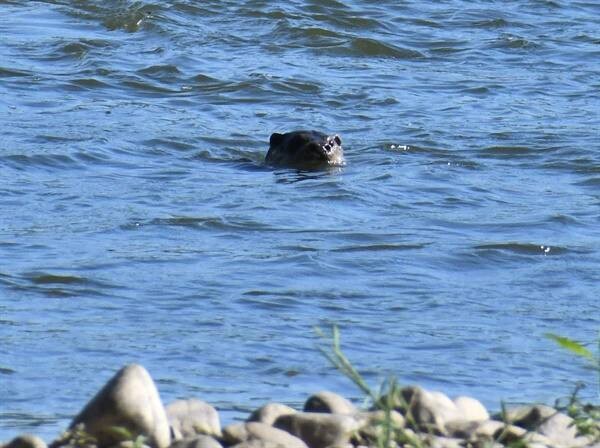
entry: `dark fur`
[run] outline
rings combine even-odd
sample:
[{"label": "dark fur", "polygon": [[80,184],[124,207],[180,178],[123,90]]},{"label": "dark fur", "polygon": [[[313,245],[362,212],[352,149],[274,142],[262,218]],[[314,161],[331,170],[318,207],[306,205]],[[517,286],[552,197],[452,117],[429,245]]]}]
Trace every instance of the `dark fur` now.
[{"label": "dark fur", "polygon": [[267,163],[274,165],[310,169],[320,168],[330,166],[339,166],[344,164],[343,151],[341,144],[341,138],[337,135],[329,136],[317,131],[305,130],[289,132],[284,134],[277,133],[273,133],[270,138],[270,147],[265,159]]}]

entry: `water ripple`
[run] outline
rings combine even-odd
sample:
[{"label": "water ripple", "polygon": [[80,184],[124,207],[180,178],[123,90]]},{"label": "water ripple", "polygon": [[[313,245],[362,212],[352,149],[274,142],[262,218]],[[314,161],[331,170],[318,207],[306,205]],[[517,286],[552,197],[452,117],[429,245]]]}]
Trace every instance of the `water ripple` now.
[{"label": "water ripple", "polygon": [[[585,342],[596,337],[598,325],[600,167],[598,102],[599,12],[595,2],[516,1],[508,2],[339,1],[127,0],[11,0],[2,2],[0,65],[0,257],[6,261],[0,269],[0,329],[3,339],[0,439],[8,439],[37,422],[36,432],[50,440],[69,423],[63,409],[77,409],[92,390],[89,385],[134,358],[149,368],[165,401],[195,393],[221,408],[222,415],[236,419],[261,400],[283,399],[301,403],[313,384],[351,394],[317,357],[310,370],[297,360],[314,357],[313,325],[340,324],[349,355],[375,384],[382,369],[445,393],[475,395],[493,410],[501,400],[554,401],[568,377],[594,381],[591,373],[551,346],[541,335],[550,330]],[[341,134],[348,165],[337,169],[312,172],[264,165],[270,133],[305,128]],[[481,353],[510,353],[510,366],[503,361]],[[243,361],[238,365],[229,364],[222,353]]]}]

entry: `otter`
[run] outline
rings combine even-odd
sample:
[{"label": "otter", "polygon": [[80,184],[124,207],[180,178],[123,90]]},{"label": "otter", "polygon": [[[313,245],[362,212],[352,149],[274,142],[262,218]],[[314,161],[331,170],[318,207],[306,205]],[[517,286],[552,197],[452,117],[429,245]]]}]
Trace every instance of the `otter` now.
[{"label": "otter", "polygon": [[285,166],[303,169],[315,169],[327,167],[344,165],[343,150],[341,144],[341,138],[337,135],[329,136],[323,133],[312,130],[300,130],[282,134],[278,133],[273,133],[270,138],[270,146],[267,154],[265,160],[268,164],[281,166]]}]

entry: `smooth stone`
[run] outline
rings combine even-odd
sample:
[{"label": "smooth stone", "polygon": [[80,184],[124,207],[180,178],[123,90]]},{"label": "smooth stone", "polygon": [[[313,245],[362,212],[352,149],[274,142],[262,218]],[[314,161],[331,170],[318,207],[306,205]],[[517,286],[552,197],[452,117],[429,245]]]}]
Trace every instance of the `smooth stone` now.
[{"label": "smooth stone", "polygon": [[351,437],[360,427],[359,422],[351,416],[338,414],[310,413],[300,412],[295,414],[281,416],[274,422],[274,427],[284,430],[304,441],[311,448],[324,448],[334,445],[345,445],[349,443]]},{"label": "smooth stone", "polygon": [[577,429],[573,423],[573,419],[567,415],[559,412],[550,406],[538,405],[533,406],[523,406],[510,411],[508,417],[515,425],[520,426],[531,431],[535,431],[547,437],[552,441],[553,445],[560,446],[570,446],[574,444],[577,437]]},{"label": "smooth stone", "polygon": [[[454,420],[447,423],[445,427],[449,437],[460,438],[467,440],[471,440],[477,437],[476,433],[482,424],[482,422],[463,420]],[[491,438],[493,433],[498,428],[494,428],[494,430],[485,435]]]},{"label": "smooth stone", "polygon": [[504,419],[511,423],[529,430],[536,430],[542,423],[546,419],[559,412],[551,407],[543,405],[525,405],[523,406],[515,407],[507,410],[504,416],[500,415],[497,416],[498,419]]},{"label": "smooth stone", "polygon": [[303,412],[327,413],[336,414],[348,414],[352,415],[358,412],[357,408],[347,399],[335,393],[327,391],[321,391],[308,398],[304,406]]},{"label": "smooth stone", "polygon": [[527,430],[521,427],[509,424],[504,424],[500,422],[501,426],[496,431],[493,436],[494,440],[504,444],[504,445],[508,445],[519,442],[524,440],[525,435],[527,434]]},{"label": "smooth stone", "polygon": [[439,436],[427,436],[426,439],[426,446],[429,448],[463,448],[463,440],[459,438],[454,438]]},{"label": "smooth stone", "polygon": [[461,420],[458,408],[452,400],[444,394],[440,392],[433,392],[427,391],[419,387],[410,386],[402,389],[401,393],[406,403],[410,407],[406,414],[410,413],[419,429],[428,433],[432,432],[437,435],[447,436],[448,434],[445,427],[446,423],[455,420]]},{"label": "smooth stone", "polygon": [[10,441],[4,445],[0,445],[4,448],[47,448],[47,444],[40,438],[34,435],[27,434],[23,434],[14,438]]},{"label": "smooth stone", "polygon": [[223,429],[223,439],[227,445],[237,445],[243,443],[270,443],[283,446],[287,448],[308,448],[302,440],[287,432],[264,423],[256,422],[247,422],[245,423],[238,423],[229,425]]},{"label": "smooth stone", "polygon": [[[361,441],[376,441],[380,435],[383,434],[384,429],[383,424],[386,418],[385,411],[380,410],[378,411],[371,411],[357,414],[356,416],[359,422],[360,426],[358,433],[360,437]],[[404,428],[405,424],[405,419],[398,411],[391,411],[390,418],[392,424],[394,428]]]},{"label": "smooth stone", "polygon": [[268,440],[258,439],[249,439],[251,440],[244,441],[230,447],[228,448],[287,448],[286,445],[276,442]]},{"label": "smooth stone", "polygon": [[466,396],[460,396],[453,399],[453,401],[460,415],[460,419],[463,419],[469,421],[483,421],[488,420],[490,416],[487,410],[480,401],[470,397]]},{"label": "smooth stone", "polygon": [[221,428],[219,415],[215,408],[206,402],[196,399],[188,399],[186,400],[177,400],[170,404],[166,408],[166,413],[174,435],[176,440],[190,438],[200,434],[213,435],[217,437],[221,437]]},{"label": "smooth stone", "polygon": [[154,382],[145,368],[140,365],[134,364],[124,367],[113,376],[72,422],[70,428],[83,424],[86,432],[96,438],[99,447],[109,447],[117,444],[123,440],[114,432],[114,427],[121,427],[132,433],[134,438],[141,434],[146,437],[145,443],[156,448],[167,448],[170,443],[170,430],[167,417]]},{"label": "smooth stone", "polygon": [[[149,446],[143,443],[141,445],[139,442],[130,440],[126,440],[121,442],[113,448],[150,448]],[[82,447],[78,447],[76,448],[80,448]]]},{"label": "smooth stone", "polygon": [[505,423],[495,420],[488,420],[483,422],[475,422],[476,426],[477,425],[473,433],[475,437],[480,438],[487,438],[493,440],[500,430],[506,426]]},{"label": "smooth stone", "polygon": [[543,435],[549,438],[553,445],[559,447],[569,447],[574,445],[577,437],[577,428],[573,423],[573,419],[551,407],[543,405],[534,405],[530,406],[523,406],[507,411],[507,419],[511,422],[516,425]]},{"label": "smooth stone", "polygon": [[538,427],[537,432],[545,436],[552,441],[554,445],[559,446],[570,447],[574,446],[577,435],[577,429],[572,418],[565,414],[561,413],[556,413],[544,422]]},{"label": "smooth stone", "polygon": [[277,418],[283,415],[288,415],[296,413],[297,411],[289,406],[283,404],[277,403],[268,403],[254,411],[252,413],[247,420],[247,422],[259,422],[264,423],[272,426]]},{"label": "smooth stone", "polygon": [[194,437],[179,440],[171,444],[169,448],[223,448],[221,444],[211,436],[202,434]]},{"label": "smooth stone", "polygon": [[596,440],[595,444],[594,441],[591,436],[577,436],[573,441],[573,443],[570,448],[582,448],[586,447],[593,448],[600,448],[600,440]]}]

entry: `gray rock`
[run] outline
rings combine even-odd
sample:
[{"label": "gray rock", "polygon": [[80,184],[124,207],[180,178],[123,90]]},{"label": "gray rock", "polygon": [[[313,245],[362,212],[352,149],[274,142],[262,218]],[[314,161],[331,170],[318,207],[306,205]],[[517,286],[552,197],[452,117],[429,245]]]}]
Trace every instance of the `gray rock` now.
[{"label": "gray rock", "polygon": [[493,440],[498,433],[502,431],[502,430],[506,425],[502,422],[494,420],[489,420],[481,422],[469,422],[476,425],[474,430],[472,434],[478,439],[486,439]]},{"label": "gray rock", "polygon": [[[467,440],[475,440],[478,436],[477,431],[482,425],[483,427],[483,422],[472,421],[464,420],[454,420],[446,423],[445,428],[447,433],[449,437],[460,438]],[[485,431],[485,436],[490,439],[497,428],[496,426],[491,430]]]},{"label": "gray rock", "polygon": [[552,446],[559,447],[571,447],[577,445],[577,431],[572,418],[562,413],[551,407],[542,405],[533,405],[529,406],[524,406],[509,410],[506,416],[507,420],[518,426],[526,429],[530,431],[534,431],[546,437],[550,440]]},{"label": "gray rock", "polygon": [[279,416],[293,414],[297,412],[296,410],[286,405],[278,403],[268,403],[253,412],[247,420],[249,422],[259,422],[264,423],[272,426],[274,422]]},{"label": "gray rock", "polygon": [[46,443],[40,438],[36,436],[28,434],[24,434],[16,437],[3,446],[3,448],[47,448]]},{"label": "gray rock", "polygon": [[[375,411],[360,413],[355,416],[359,422],[360,428],[358,432],[358,436],[359,440],[367,443],[375,441],[384,434],[385,429],[384,425],[386,417],[384,411],[380,410],[381,411]],[[391,411],[390,418],[393,428],[398,429],[404,428],[405,424],[405,419],[398,411]]]},{"label": "gray rock", "polygon": [[501,427],[499,427],[493,435],[493,440],[501,443],[505,445],[508,445],[522,441],[524,441],[527,431],[523,428],[514,425],[506,424],[501,423]]},{"label": "gray rock", "polygon": [[170,404],[166,408],[166,413],[174,435],[175,440],[190,438],[200,434],[213,435],[217,437],[221,437],[221,428],[219,415],[215,408],[206,402],[196,399],[188,399],[186,400],[178,400]]},{"label": "gray rock", "polygon": [[335,414],[313,413],[305,413],[303,412],[290,415],[285,415],[280,417],[275,421],[274,426],[288,432],[304,441],[311,448],[325,448],[334,445],[344,445],[348,444],[351,437],[360,427],[360,425],[356,418],[347,415]]},{"label": "gray rock", "polygon": [[259,439],[249,439],[251,440],[243,441],[229,448],[286,448],[286,445],[279,443],[267,440]]},{"label": "gray rock", "polygon": [[427,436],[425,439],[426,446],[430,448],[462,448],[464,440],[457,438],[452,438],[440,436]]},{"label": "gray rock", "polygon": [[227,445],[242,445],[247,447],[254,446],[257,448],[262,446],[266,448],[267,446],[272,447],[280,446],[288,448],[307,448],[306,444],[301,440],[285,431],[273,427],[264,423],[255,422],[231,424],[223,429],[223,439]]},{"label": "gray rock", "polygon": [[[147,445],[142,443],[141,444],[137,441],[129,440],[128,440],[120,442],[117,446],[116,444],[113,448],[151,448]],[[76,448],[82,448],[76,445],[75,445]]]},{"label": "gray rock", "polygon": [[526,405],[508,409],[504,416],[500,415],[496,416],[500,419],[504,418],[506,421],[526,429],[535,431],[542,424],[544,420],[559,412],[557,410],[551,407],[543,405]]},{"label": "gray rock", "polygon": [[494,442],[512,443],[524,439],[528,433],[525,429],[517,426],[508,424],[495,420],[477,421],[455,420],[447,424],[446,428],[449,434],[455,438],[459,438],[476,445],[481,443],[488,444]]},{"label": "gray rock", "polygon": [[311,396],[305,403],[303,411],[307,412],[341,414],[356,414],[358,411],[356,407],[347,399],[335,393],[327,391],[322,391]]},{"label": "gray rock", "polygon": [[468,421],[484,421],[489,419],[490,417],[488,412],[481,402],[473,398],[465,396],[460,396],[453,399],[453,401],[456,407],[461,419]]},{"label": "gray rock", "polygon": [[249,435],[248,430],[245,423],[235,423],[227,426],[223,428],[222,434],[222,438],[227,445],[234,445],[244,441],[248,439]]},{"label": "gray rock", "polygon": [[448,434],[445,428],[446,423],[455,420],[461,420],[461,415],[457,407],[453,401],[444,394],[440,392],[430,392],[418,387],[411,386],[402,389],[401,393],[408,407],[406,414],[411,416],[419,430],[438,435],[447,436]]},{"label": "gray rock", "polygon": [[207,435],[197,435],[197,436],[176,441],[170,445],[170,448],[222,448],[222,445],[216,440],[212,437]]},{"label": "gray rock", "polygon": [[558,446],[571,447],[575,445],[575,441],[577,437],[577,429],[572,418],[562,413],[557,413],[544,421],[538,428],[537,432],[545,436],[552,441],[552,444]]},{"label": "gray rock", "polygon": [[157,448],[167,448],[170,443],[170,431],[167,417],[155,385],[147,371],[140,365],[132,364],[123,368],[105,385],[72,422],[70,428],[83,424],[86,432],[96,438],[99,447],[108,447],[123,441],[123,436],[115,432],[115,427],[124,428],[134,438],[141,434],[147,438],[146,443]]}]

